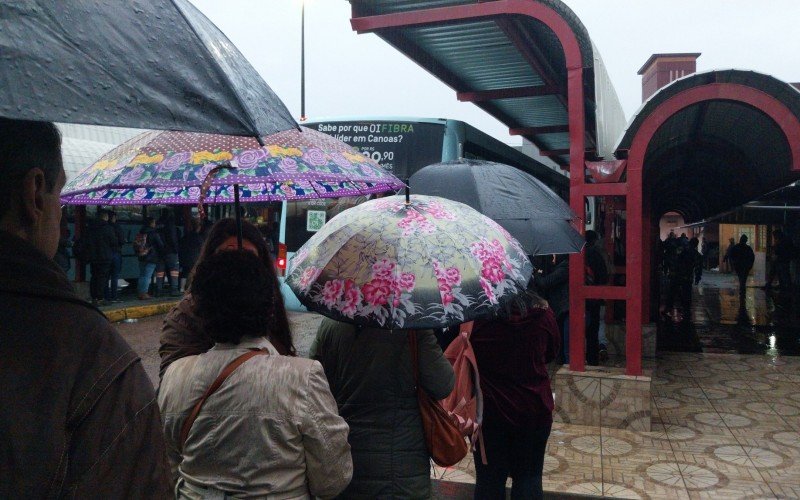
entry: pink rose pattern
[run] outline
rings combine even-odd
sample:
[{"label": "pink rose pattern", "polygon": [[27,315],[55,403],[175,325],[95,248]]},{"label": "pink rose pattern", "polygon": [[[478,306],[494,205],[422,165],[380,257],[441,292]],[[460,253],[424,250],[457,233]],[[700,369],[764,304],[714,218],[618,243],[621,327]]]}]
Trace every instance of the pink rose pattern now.
[{"label": "pink rose pattern", "polygon": [[[403,315],[414,313],[414,306],[410,303],[411,293],[414,289],[416,280],[415,274],[409,273],[396,273],[397,266],[396,262],[390,259],[384,258],[375,262],[372,266],[371,279],[359,287],[352,279],[339,279],[327,281],[324,285],[319,285],[315,287],[308,285],[311,289],[308,294],[312,301],[322,304],[330,309],[336,310],[347,317],[364,316],[375,314],[387,321],[391,313],[390,308],[397,312],[398,308],[402,309]],[[299,284],[301,288],[307,284],[306,278],[310,268],[306,268],[301,276]]]},{"label": "pink rose pattern", "polygon": [[480,241],[474,242],[470,245],[470,251],[482,265],[481,271],[480,284],[490,303],[497,303],[494,286],[504,282],[507,273],[512,274],[514,270],[509,260],[503,244],[496,238],[491,241],[483,237]]},{"label": "pink rose pattern", "polygon": [[452,304],[455,298],[454,293],[454,288],[461,285],[461,275],[460,270],[454,267],[444,268],[439,261],[433,259],[434,274],[438,283],[438,287],[441,297],[442,303],[446,309]]}]

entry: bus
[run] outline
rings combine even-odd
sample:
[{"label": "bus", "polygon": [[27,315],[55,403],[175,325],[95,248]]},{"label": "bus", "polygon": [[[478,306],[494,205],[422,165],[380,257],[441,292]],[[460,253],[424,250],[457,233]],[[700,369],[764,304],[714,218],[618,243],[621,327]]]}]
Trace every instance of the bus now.
[{"label": "bus", "polygon": [[[338,118],[314,120],[302,124],[307,127],[330,135],[356,148],[363,154],[372,158],[397,177],[405,181],[421,168],[435,163],[463,158],[491,161],[511,165],[539,179],[565,200],[569,201],[569,179],[558,166],[550,167],[517,149],[494,138],[463,121],[431,118],[381,118]],[[323,222],[341,212],[366,200],[363,196],[348,198],[323,199],[283,202],[281,209],[277,263],[281,271],[285,271],[287,260],[310,238]],[[305,310],[286,284],[281,286],[286,305],[289,310]]]}]

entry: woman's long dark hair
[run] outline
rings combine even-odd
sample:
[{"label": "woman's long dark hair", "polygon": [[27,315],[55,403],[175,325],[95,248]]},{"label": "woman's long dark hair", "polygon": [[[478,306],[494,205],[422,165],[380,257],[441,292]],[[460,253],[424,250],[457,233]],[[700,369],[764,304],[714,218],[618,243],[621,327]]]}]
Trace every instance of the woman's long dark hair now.
[{"label": "woman's long dark hair", "polygon": [[506,301],[496,312],[497,317],[504,320],[515,319],[517,320],[526,318],[532,314],[535,309],[540,309],[548,307],[547,301],[537,294],[533,288],[529,285],[525,290]]},{"label": "woman's long dark hair", "polygon": [[[280,284],[277,277],[268,244],[256,226],[243,220],[242,225],[242,233],[243,239],[253,244],[256,248],[259,256],[271,275],[275,289],[274,294],[275,331],[271,332],[269,338],[279,352],[285,355],[296,356],[296,351],[293,342],[287,315],[280,291]],[[209,231],[202,248],[196,265],[202,262],[215,253],[220,246],[230,237],[236,237],[237,233],[236,221],[230,218],[220,220],[213,225]]]}]

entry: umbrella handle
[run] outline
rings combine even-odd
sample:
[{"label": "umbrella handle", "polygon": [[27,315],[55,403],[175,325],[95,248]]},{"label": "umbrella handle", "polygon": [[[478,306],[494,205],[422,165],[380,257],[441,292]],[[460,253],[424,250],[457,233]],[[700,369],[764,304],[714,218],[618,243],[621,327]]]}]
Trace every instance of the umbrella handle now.
[{"label": "umbrella handle", "polygon": [[238,184],[234,184],[234,195],[235,213],[235,217],[237,232],[237,239],[238,249],[241,250],[243,243],[243,235],[241,215],[240,205],[239,186]]}]

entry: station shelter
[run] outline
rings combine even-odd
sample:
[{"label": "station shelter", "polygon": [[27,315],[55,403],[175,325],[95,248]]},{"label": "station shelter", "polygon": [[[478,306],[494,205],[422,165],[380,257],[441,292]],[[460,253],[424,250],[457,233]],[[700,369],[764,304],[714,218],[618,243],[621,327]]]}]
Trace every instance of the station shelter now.
[{"label": "station shelter", "polygon": [[[711,218],[800,179],[800,93],[796,88],[769,75],[740,70],[723,70],[694,73],[692,65],[699,54],[657,54],[642,67],[644,104],[627,124],[616,94],[598,52],[581,21],[561,0],[352,0],[352,28],[359,33],[374,33],[455,90],[458,100],[472,102],[508,126],[510,134],[524,137],[538,148],[540,153],[569,171],[571,208],[584,219],[586,197],[598,197],[605,211],[604,228],[621,238],[623,257],[613,284],[593,287],[585,283],[583,254],[573,254],[570,259],[570,365],[556,376],[571,377],[573,386],[583,376],[616,377],[646,388],[648,398],[639,414],[649,416],[649,380],[643,372],[642,356],[655,353],[655,266],[661,216],[677,212],[689,223]],[[624,303],[624,374],[590,374],[585,368],[585,306],[589,298]]]}]

